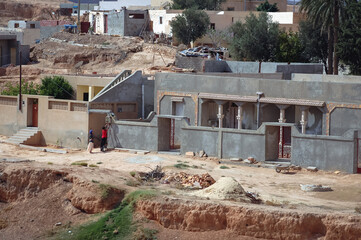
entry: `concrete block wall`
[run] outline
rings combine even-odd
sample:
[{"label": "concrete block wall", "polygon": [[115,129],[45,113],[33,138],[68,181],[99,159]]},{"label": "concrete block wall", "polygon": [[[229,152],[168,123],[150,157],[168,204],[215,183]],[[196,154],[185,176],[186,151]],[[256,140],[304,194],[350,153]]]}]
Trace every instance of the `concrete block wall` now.
[{"label": "concrete block wall", "polygon": [[348,134],[344,136],[326,136],[306,135],[302,135],[296,132],[292,136],[292,155],[291,164],[298,165],[304,167],[313,166],[323,170],[333,171],[338,170],[349,173],[357,173],[357,141],[356,143],[357,136],[357,132],[351,136],[344,137]]},{"label": "concrete block wall", "polygon": [[185,57],[178,55],[176,55],[175,65],[180,68],[190,69],[194,69],[196,71],[201,72],[203,71],[205,59],[198,57]]},{"label": "concrete block wall", "polygon": [[109,133],[108,146],[115,148],[122,148],[143,150],[158,151],[158,119],[154,118],[149,122],[125,121],[117,121],[114,125],[113,123]]}]

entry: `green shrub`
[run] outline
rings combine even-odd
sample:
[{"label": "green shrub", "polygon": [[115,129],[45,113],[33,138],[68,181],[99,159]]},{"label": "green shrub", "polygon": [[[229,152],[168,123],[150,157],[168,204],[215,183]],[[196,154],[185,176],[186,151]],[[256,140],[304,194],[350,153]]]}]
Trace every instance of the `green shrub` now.
[{"label": "green shrub", "polygon": [[219,169],[229,169],[229,167],[223,165],[219,167],[221,168]]},{"label": "green shrub", "polygon": [[184,169],[186,169],[190,167],[189,165],[182,163],[177,164],[173,165],[175,168]]},{"label": "green shrub", "polygon": [[81,162],[74,162],[70,164],[73,165],[77,165],[86,167],[89,165],[87,163]]}]

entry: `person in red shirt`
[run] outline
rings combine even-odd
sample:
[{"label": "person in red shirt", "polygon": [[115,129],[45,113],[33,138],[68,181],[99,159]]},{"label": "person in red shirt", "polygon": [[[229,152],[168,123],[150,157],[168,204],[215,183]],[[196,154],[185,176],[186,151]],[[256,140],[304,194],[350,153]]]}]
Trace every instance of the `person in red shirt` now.
[{"label": "person in red shirt", "polygon": [[104,152],[105,152],[105,148],[107,144],[107,136],[108,126],[106,123],[106,125],[102,127],[102,131],[101,146],[101,151]]}]

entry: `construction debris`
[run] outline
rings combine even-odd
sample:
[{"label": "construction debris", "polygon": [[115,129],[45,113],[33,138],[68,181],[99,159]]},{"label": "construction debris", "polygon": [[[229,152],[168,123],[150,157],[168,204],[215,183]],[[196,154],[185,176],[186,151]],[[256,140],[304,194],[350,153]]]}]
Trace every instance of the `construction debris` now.
[{"label": "construction debris", "polygon": [[315,167],[309,166],[308,168],[307,166],[307,171],[316,172],[318,171],[317,167]]},{"label": "construction debris", "polygon": [[332,187],[319,185],[305,184],[307,185],[300,184],[301,189],[302,191],[311,192],[319,192],[334,191],[330,188]]},{"label": "construction debris", "polygon": [[168,184],[173,182],[181,184],[185,187],[196,188],[206,188],[217,182],[207,173],[200,175],[196,175],[188,174],[184,172],[179,172],[181,173],[175,173],[168,175],[163,178],[163,183]]},{"label": "construction debris", "polygon": [[298,171],[302,169],[300,166],[290,165],[284,165],[278,164],[275,169],[277,173],[281,173],[282,171],[285,172],[289,173],[291,171]]},{"label": "construction debris", "polygon": [[146,172],[138,172],[138,176],[136,176],[139,180],[144,181],[156,181],[160,180],[164,177],[165,173],[162,171],[162,167],[158,165],[157,165],[155,169],[153,169],[149,172],[145,173]]},{"label": "construction debris", "polygon": [[246,202],[255,203],[260,203],[262,200],[258,198],[258,194],[254,193],[246,192],[243,188],[234,178],[228,177],[221,177],[216,183],[209,187],[191,194],[192,195],[200,197],[204,197],[212,199],[230,200]]},{"label": "construction debris", "polygon": [[195,156],[195,153],[193,152],[186,152],[185,156],[186,155],[187,156],[191,156],[191,157]]},{"label": "construction debris", "polygon": [[178,73],[191,72],[195,72],[195,70],[193,69],[179,68],[172,65],[168,65],[170,66],[154,66],[148,69],[151,71],[161,71],[174,72]]}]

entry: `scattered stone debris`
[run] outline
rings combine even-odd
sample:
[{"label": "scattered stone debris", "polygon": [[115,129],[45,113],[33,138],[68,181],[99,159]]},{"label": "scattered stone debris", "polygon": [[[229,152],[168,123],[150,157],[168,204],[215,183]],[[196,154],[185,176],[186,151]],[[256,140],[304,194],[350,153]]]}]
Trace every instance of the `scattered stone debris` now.
[{"label": "scattered stone debris", "polygon": [[254,157],[249,157],[243,161],[244,163],[253,164],[257,164],[258,163],[255,159]]},{"label": "scattered stone debris", "polygon": [[157,165],[155,169],[153,169],[149,172],[145,173],[146,172],[138,172],[137,176],[134,176],[137,178],[142,181],[152,181],[156,180],[157,181],[163,178],[165,174],[163,171],[161,166]]},{"label": "scattered stone debris", "polygon": [[195,153],[193,152],[186,152],[185,156],[186,155],[187,156],[191,156],[191,157],[195,156]]},{"label": "scattered stone debris", "polygon": [[239,162],[243,160],[242,158],[230,158],[230,161]]},{"label": "scattered stone debris", "polygon": [[338,171],[333,172],[336,174],[340,174],[342,172]]},{"label": "scattered stone debris", "polygon": [[307,166],[307,171],[316,172],[318,171],[317,167],[309,166],[308,168]]},{"label": "scattered stone debris", "polygon": [[300,166],[290,165],[284,165],[278,164],[275,169],[277,173],[281,173],[282,171],[288,173],[291,171],[300,171],[302,168]]},{"label": "scattered stone debris", "polygon": [[319,192],[334,191],[330,188],[332,187],[319,185],[308,184],[302,185],[304,184],[300,184],[301,190],[308,192]]},{"label": "scattered stone debris", "polygon": [[230,177],[221,177],[216,183],[209,187],[205,189],[192,193],[191,195],[213,199],[227,200],[231,200],[245,202],[256,203],[260,203],[263,201],[258,198],[258,194],[254,193],[246,192],[243,188],[234,178]]},{"label": "scattered stone debris", "polygon": [[57,226],[61,226],[63,224],[60,222],[58,222],[54,225]]},{"label": "scattered stone debris", "polygon": [[184,187],[199,188],[206,188],[217,182],[207,173],[200,175],[196,175],[188,174],[184,172],[179,172],[181,173],[176,173],[170,174],[164,177],[163,179],[163,183],[168,184],[174,182],[182,184]]},{"label": "scattered stone debris", "polygon": [[199,157],[202,157],[200,158],[204,157],[208,157],[208,155],[204,152],[206,151],[202,150],[199,152]]}]

